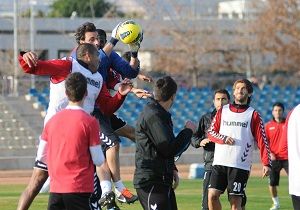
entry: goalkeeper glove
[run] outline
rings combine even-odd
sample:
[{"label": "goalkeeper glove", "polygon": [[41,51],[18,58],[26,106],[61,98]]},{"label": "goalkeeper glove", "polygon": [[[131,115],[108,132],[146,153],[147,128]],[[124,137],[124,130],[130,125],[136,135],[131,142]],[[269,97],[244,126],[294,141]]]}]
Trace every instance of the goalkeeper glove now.
[{"label": "goalkeeper glove", "polygon": [[119,36],[118,29],[121,24],[122,23],[118,23],[118,24],[112,31],[111,36],[110,43],[115,46],[119,40]]}]

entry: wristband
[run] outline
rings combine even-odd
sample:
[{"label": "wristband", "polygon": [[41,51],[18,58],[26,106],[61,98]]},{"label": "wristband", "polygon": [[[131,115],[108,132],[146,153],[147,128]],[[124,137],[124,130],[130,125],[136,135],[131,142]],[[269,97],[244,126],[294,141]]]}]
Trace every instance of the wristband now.
[{"label": "wristband", "polygon": [[109,41],[114,47],[116,45],[119,40],[115,38],[111,37],[110,41]]},{"label": "wristband", "polygon": [[131,52],[131,57],[136,58],[138,57],[138,52]]}]

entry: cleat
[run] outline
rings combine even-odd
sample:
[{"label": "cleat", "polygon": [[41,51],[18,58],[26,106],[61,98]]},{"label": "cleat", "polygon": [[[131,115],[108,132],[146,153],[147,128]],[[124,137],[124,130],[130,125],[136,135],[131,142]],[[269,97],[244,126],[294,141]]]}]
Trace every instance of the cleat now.
[{"label": "cleat", "polygon": [[276,210],[280,209],[280,205],[278,203],[277,205],[275,204],[274,203],[270,209],[271,210]]},{"label": "cleat", "polygon": [[108,192],[102,196],[99,200],[99,203],[102,208],[108,205],[108,204],[112,204],[115,203],[115,193],[113,191],[109,191],[111,192]]},{"label": "cleat", "polygon": [[117,205],[115,202],[115,200],[111,201],[113,202],[107,204],[107,210],[121,210]]},{"label": "cleat", "polygon": [[121,192],[118,192],[117,190],[117,200],[121,203],[125,203],[129,204],[133,203],[138,200],[138,196],[134,195],[126,188]]}]

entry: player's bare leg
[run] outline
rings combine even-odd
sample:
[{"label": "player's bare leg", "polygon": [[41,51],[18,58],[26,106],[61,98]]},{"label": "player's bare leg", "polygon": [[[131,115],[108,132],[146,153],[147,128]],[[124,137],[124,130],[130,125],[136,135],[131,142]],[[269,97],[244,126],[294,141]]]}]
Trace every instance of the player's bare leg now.
[{"label": "player's bare leg", "polygon": [[119,150],[120,146],[119,143],[116,143],[115,146],[114,146],[110,148],[106,151],[106,157],[108,166],[111,173],[111,177],[114,182],[116,182],[120,180],[121,179],[120,174],[120,167],[119,154]]},{"label": "player's bare leg", "polygon": [[116,131],[114,132],[119,136],[125,137],[127,138],[134,142],[135,142],[135,128],[131,126],[126,124],[126,125],[122,127]]},{"label": "player's bare leg", "polygon": [[39,192],[48,177],[48,172],[37,168],[34,168],[33,171],[31,178],[26,188],[21,195],[19,200],[17,210],[27,210],[30,206],[32,202],[36,196]]},{"label": "player's bare leg", "polygon": [[231,210],[242,210],[241,203],[242,205],[242,197],[240,196],[230,196],[230,198]]},{"label": "player's bare leg", "polygon": [[222,208],[219,197],[220,197],[221,192],[215,189],[209,189],[208,192],[208,205],[210,210],[222,210]]}]

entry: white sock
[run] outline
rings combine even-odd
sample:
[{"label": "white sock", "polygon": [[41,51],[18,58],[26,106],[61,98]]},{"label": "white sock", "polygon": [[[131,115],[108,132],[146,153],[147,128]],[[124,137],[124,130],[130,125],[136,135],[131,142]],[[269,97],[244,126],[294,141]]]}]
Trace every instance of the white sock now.
[{"label": "white sock", "polygon": [[104,180],[105,181],[100,181],[101,191],[102,189],[102,193],[101,197],[102,196],[108,192],[112,191],[112,185],[110,181]]},{"label": "white sock", "polygon": [[118,180],[120,181],[114,182],[115,189],[120,192],[122,192],[125,188],[124,184],[123,184],[122,180]]},{"label": "white sock", "polygon": [[279,205],[279,200],[278,196],[276,197],[272,197],[272,200],[275,205]]}]

